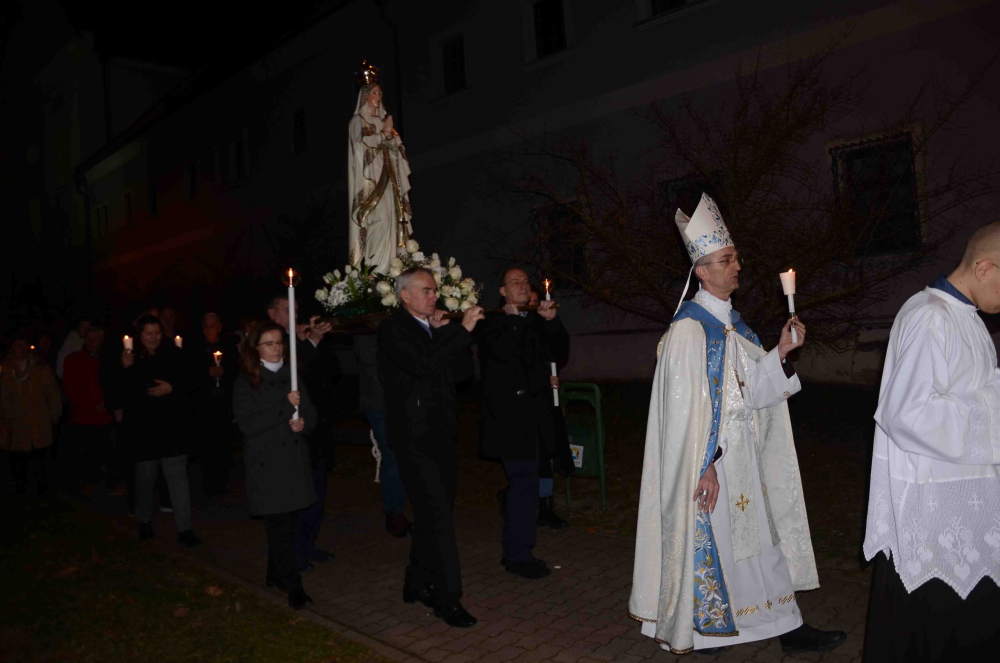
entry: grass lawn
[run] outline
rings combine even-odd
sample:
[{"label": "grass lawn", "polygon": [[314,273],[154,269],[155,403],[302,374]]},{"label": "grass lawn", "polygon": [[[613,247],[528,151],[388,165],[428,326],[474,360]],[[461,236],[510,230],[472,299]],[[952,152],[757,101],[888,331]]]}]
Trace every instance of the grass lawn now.
[{"label": "grass lawn", "polygon": [[106,518],[58,497],[35,501],[5,498],[0,501],[3,517],[0,526],[0,568],[3,577],[0,604],[0,662],[57,661],[91,662],[146,661],[320,662],[339,661],[353,663],[385,661],[369,649],[282,606],[267,603],[246,590],[223,581],[178,555],[163,554],[114,528]]}]

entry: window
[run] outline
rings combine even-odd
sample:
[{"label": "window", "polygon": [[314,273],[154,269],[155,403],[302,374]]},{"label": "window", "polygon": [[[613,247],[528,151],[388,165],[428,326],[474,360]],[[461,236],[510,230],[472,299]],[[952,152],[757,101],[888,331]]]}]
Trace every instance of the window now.
[{"label": "window", "polygon": [[569,205],[555,205],[538,211],[538,220],[542,236],[546,239],[545,256],[550,268],[555,272],[559,272],[583,279],[587,273],[586,248],[581,236],[582,220]]},{"label": "window", "polygon": [[563,0],[539,0],[533,5],[534,32],[537,58],[542,58],[565,49],[567,44]]},{"label": "window", "polygon": [[464,89],[467,83],[465,61],[464,38],[460,35],[442,43],[441,52],[443,71],[444,94],[446,95]]},{"label": "window", "polygon": [[723,190],[723,177],[720,170],[707,177],[697,174],[660,182],[658,183],[659,205],[661,216],[671,220],[675,218],[676,212],[678,208],[690,217],[693,213],[700,201],[702,193],[706,193],[721,205],[721,194]]},{"label": "window", "polygon": [[651,17],[655,17],[682,9],[689,6],[700,4],[708,0],[650,0],[650,13]]},{"label": "window", "polygon": [[197,162],[192,162],[187,169],[187,178],[188,196],[192,199],[197,197],[199,192],[199,170]]},{"label": "window", "polygon": [[843,212],[866,217],[867,241],[862,243],[862,252],[871,255],[887,255],[920,249],[921,241],[914,156],[911,133],[906,133],[838,147],[831,149],[833,175],[839,204]]},{"label": "window", "polygon": [[295,111],[293,121],[293,154],[297,155],[305,153],[308,149],[307,144],[306,124],[304,108],[300,108]]},{"label": "window", "polygon": [[133,217],[132,192],[125,192],[122,197],[122,201],[124,220],[124,226],[132,226]]},{"label": "window", "polygon": [[147,185],[147,198],[149,215],[153,216],[157,214],[158,206],[156,185],[154,181],[149,181]]},{"label": "window", "polygon": [[108,218],[108,208],[107,204],[102,204],[95,207],[92,212],[93,216],[93,225],[92,232],[95,237],[102,237],[108,234],[109,229]]}]

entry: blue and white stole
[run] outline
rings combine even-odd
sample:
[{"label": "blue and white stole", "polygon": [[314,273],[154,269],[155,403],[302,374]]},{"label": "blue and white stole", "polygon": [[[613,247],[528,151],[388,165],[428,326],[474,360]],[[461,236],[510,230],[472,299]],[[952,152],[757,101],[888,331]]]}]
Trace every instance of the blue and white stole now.
[{"label": "blue and white stole", "polygon": [[[696,519],[695,542],[694,612],[693,617],[695,630],[703,635],[716,636],[729,636],[738,634],[732,612],[728,593],[717,550],[709,512],[699,510]],[[722,403],[723,372],[725,365],[726,327],[714,316],[694,301],[685,301],[671,323],[688,318],[700,322],[706,335],[707,358],[706,362],[712,408],[712,425],[699,476],[703,475],[716,454]],[[734,309],[731,313],[731,320],[736,332],[758,346],[762,345],[757,336],[748,327]]]}]

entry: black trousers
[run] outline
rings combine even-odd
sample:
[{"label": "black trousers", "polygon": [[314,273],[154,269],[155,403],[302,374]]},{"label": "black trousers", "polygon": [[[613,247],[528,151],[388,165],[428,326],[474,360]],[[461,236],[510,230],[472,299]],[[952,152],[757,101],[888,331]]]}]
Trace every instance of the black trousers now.
[{"label": "black trousers", "polygon": [[298,512],[296,529],[293,544],[293,549],[297,558],[307,559],[313,554],[323,520],[327,485],[327,473],[324,459],[320,457],[312,466],[312,477],[317,498],[316,502],[306,507]]},{"label": "black trousers", "polygon": [[1000,603],[1000,588],[988,577],[981,580],[964,601],[945,581],[934,578],[908,593],[897,573],[894,564],[882,553],[876,555],[865,638],[864,659],[867,663],[932,663],[948,661],[994,661],[1000,648],[1000,621],[995,616]]},{"label": "black trousers", "polygon": [[302,580],[297,561],[293,549],[293,542],[298,515],[297,511],[284,513],[264,515],[264,521],[268,547],[268,576],[279,580],[289,594],[302,588]]},{"label": "black trousers", "polygon": [[410,557],[405,578],[406,586],[415,590],[432,585],[442,606],[457,603],[462,595],[461,573],[455,530],[453,512],[457,482],[457,442],[436,440],[426,445],[395,444],[393,448],[402,480],[410,499],[414,516]]},{"label": "black trousers", "polygon": [[24,494],[27,489],[28,473],[29,465],[35,464],[36,491],[43,494],[48,488],[48,466],[51,447],[47,447],[28,451],[9,451],[8,456],[11,474],[16,494]]},{"label": "black trousers", "polygon": [[532,552],[536,544],[539,485],[539,469],[537,460],[502,460],[508,481],[506,504],[503,521],[502,544],[504,557],[510,562],[527,562],[533,559]]}]

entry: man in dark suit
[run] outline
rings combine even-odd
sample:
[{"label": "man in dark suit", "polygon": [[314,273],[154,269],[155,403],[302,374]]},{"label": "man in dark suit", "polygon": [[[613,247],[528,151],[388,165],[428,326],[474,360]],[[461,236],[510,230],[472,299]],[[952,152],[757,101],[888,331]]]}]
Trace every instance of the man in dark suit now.
[{"label": "man in dark suit", "polygon": [[395,453],[400,474],[413,507],[414,517],[410,558],[405,575],[403,601],[410,603],[420,601],[429,607],[450,626],[466,628],[478,623],[460,604],[462,593],[460,566],[454,527],[453,512],[457,479],[457,406],[455,394],[455,384],[472,377],[473,369],[469,347],[473,341],[471,333],[484,314],[480,306],[470,308],[464,313],[461,324],[450,324],[437,309],[437,288],[433,273],[425,268],[410,268],[397,277],[395,287],[401,306],[380,325],[378,332],[378,367],[385,398],[387,438]]},{"label": "man in dark suit", "polygon": [[539,458],[549,460],[556,456],[556,433],[552,411],[553,386],[549,363],[565,360],[569,350],[569,337],[550,301],[541,302],[537,312],[519,312],[518,307],[529,304],[530,290],[528,275],[518,267],[505,271],[500,292],[505,301],[504,312],[488,317],[479,331],[479,345],[483,382],[482,416],[480,422],[480,451],[484,457],[501,459],[508,478],[508,485],[504,492],[503,564],[510,573],[531,579],[544,577],[551,573],[544,561],[532,556],[536,540],[536,513],[539,491]]},{"label": "man in dark suit", "polygon": [[[329,444],[330,422],[325,416],[330,377],[328,368],[322,364],[319,344],[332,327],[331,323],[321,322],[318,316],[311,316],[308,323],[297,322],[300,318],[296,315],[295,341],[300,379],[309,391],[318,413],[317,425],[307,438],[311,461],[313,478],[317,501],[299,512],[293,545],[301,573],[314,568],[313,562],[326,563],[334,558],[333,554],[316,546],[324,512],[327,477],[325,446]],[[282,293],[272,299],[267,310],[268,317],[291,335],[289,301],[286,294]]]}]

